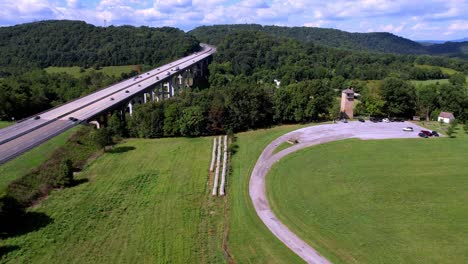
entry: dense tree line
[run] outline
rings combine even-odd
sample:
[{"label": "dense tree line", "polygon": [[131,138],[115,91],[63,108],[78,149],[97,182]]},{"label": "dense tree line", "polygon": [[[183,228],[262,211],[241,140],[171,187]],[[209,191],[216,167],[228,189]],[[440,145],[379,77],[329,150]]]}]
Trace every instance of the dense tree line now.
[{"label": "dense tree line", "polygon": [[199,50],[199,42],[193,37],[178,29],[166,27],[160,28],[121,26],[98,27],[79,21],[63,21],[44,21],[25,24],[9,27],[0,27],[0,65],[3,75],[17,72],[19,68],[44,68],[50,66],[80,66],[87,67],[96,66],[141,64],[152,65],[161,64]]},{"label": "dense tree line", "polygon": [[284,38],[276,38],[258,31],[235,31],[226,35],[218,44],[218,51],[215,55],[214,63],[211,67],[212,81],[216,84],[224,83],[233,76],[243,75],[252,77],[258,81],[271,82],[276,78],[286,84],[309,79],[336,78],[368,80],[380,80],[392,75],[397,75],[403,79],[413,79],[420,80],[448,78],[438,67],[419,67],[415,66],[418,62],[428,64],[435,62],[440,63],[436,66],[449,66],[442,61],[449,60],[454,68],[468,71],[468,62],[444,58],[435,59],[427,56],[421,57],[386,54],[375,54],[334,49]]},{"label": "dense tree line", "polygon": [[410,117],[413,115],[418,115],[429,120],[437,120],[437,117],[441,111],[453,112],[456,118],[463,121],[468,120],[468,88],[464,74],[455,74],[449,79],[449,83],[439,84],[440,83],[415,87],[410,83],[394,77],[386,78],[377,89],[371,89],[365,86],[361,88],[361,95],[356,110],[358,114],[373,116],[397,116]]},{"label": "dense tree line", "polygon": [[329,119],[332,113],[333,98],[335,93],[328,85],[329,80],[318,80],[306,81],[279,88],[272,85],[260,84],[244,80],[235,81],[223,87],[213,87],[200,91],[189,91],[169,100],[139,105],[135,107],[133,115],[122,118],[118,112],[109,118],[108,128],[112,135],[150,138],[172,136],[198,136],[237,132],[255,128],[266,127],[280,123],[306,122]]},{"label": "dense tree line", "polygon": [[194,29],[190,33],[197,37],[200,41],[211,43],[220,43],[224,36],[233,32],[249,30],[263,32],[272,36],[283,37],[294,39],[307,43],[313,43],[325,46],[356,51],[403,54],[421,54],[444,55],[455,57],[467,58],[466,46],[468,42],[436,44],[428,46],[425,46],[417,42],[385,32],[361,33],[351,33],[335,29],[311,27],[293,27],[271,26],[265,26],[254,24],[240,24],[236,25],[225,25],[203,26]]},{"label": "dense tree line", "polygon": [[[68,74],[64,73],[59,73],[49,74],[42,70],[34,70],[29,72],[0,79],[0,120],[10,120],[14,117],[17,121],[22,118],[30,116],[71,100],[81,96],[85,95],[114,83],[121,79],[98,72],[92,71],[79,78],[75,78]],[[121,77],[128,77],[126,73]]]}]

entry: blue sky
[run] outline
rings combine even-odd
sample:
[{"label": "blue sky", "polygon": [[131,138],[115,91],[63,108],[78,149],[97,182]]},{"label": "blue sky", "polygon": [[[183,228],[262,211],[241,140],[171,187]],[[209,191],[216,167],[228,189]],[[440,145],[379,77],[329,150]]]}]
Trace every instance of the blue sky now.
[{"label": "blue sky", "polygon": [[61,19],[82,20],[98,26],[127,24],[136,26],[143,25],[156,27],[163,26],[171,26],[189,30],[200,25],[246,23],[256,23],[266,25],[301,26],[334,28],[354,32],[390,32],[410,39],[419,40],[423,39],[440,40],[460,39],[468,37],[468,0],[354,0],[321,1],[313,0],[158,0],[151,1],[125,0],[0,0],[0,26],[5,26],[48,19]]}]

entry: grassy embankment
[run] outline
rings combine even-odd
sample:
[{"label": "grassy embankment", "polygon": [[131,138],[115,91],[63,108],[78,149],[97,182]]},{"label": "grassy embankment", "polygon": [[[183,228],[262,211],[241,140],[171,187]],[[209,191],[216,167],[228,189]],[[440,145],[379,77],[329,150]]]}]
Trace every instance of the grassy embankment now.
[{"label": "grassy embankment", "polygon": [[15,122],[4,121],[0,121],[0,129],[3,128],[7,127],[13,124]]},{"label": "grassy embankment", "polygon": [[303,127],[305,125],[290,125],[286,126],[281,126],[270,129],[251,131],[237,134],[238,151],[232,158],[232,174],[229,180],[229,215],[230,219],[229,224],[229,249],[233,259],[237,263],[303,263],[302,260],[280,242],[267,228],[261,221],[254,210],[249,194],[249,181],[252,170],[259,156],[265,147],[272,141],[278,137],[290,131]]},{"label": "grassy embankment", "polygon": [[9,250],[1,262],[14,263],[208,263],[222,263],[224,259],[222,248],[225,198],[210,198],[207,182],[212,142],[210,138],[174,138],[153,140],[132,140],[116,146],[113,150],[100,157],[79,174],[78,178],[88,180],[77,186],[52,192],[47,199],[29,211],[42,216],[42,221],[49,222],[43,227],[31,232],[1,241],[0,245]]},{"label": "grassy embankment", "polygon": [[74,128],[67,131],[38,146],[27,152],[4,164],[0,165],[0,197],[4,195],[5,190],[9,183],[22,176],[28,173],[33,169],[40,165],[49,158],[53,151],[60,147],[64,145],[67,140],[78,128]]},{"label": "grassy embankment", "polygon": [[95,70],[91,68],[87,68],[84,72],[80,72],[81,67],[77,66],[69,67],[49,67],[44,69],[48,73],[66,73],[73,76],[73,77],[78,78],[84,74],[88,73],[93,70],[97,72],[101,72],[107,75],[116,77],[120,77],[122,73],[129,73],[134,69],[134,65],[126,65],[122,66],[109,66],[103,67],[99,70]]},{"label": "grassy embankment", "polygon": [[[271,205],[277,216],[293,231],[335,263],[465,263],[468,258],[468,239],[467,232],[468,206],[466,202],[468,198],[468,164],[465,159],[468,155],[468,135],[459,127],[455,138],[407,139],[362,141],[354,139],[320,145],[299,151],[286,157],[274,166],[267,179],[267,191]],[[443,132],[439,124],[433,122],[427,126]]]}]

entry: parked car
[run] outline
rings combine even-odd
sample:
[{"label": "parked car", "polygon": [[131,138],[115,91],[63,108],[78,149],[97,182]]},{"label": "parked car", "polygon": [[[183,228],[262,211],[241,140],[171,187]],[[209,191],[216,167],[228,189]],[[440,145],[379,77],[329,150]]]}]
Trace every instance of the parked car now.
[{"label": "parked car", "polygon": [[40,119],[40,116],[36,116],[32,119],[36,120]]},{"label": "parked car", "polygon": [[389,123],[391,121],[387,118],[384,118],[382,121],[386,123]]},{"label": "parked car", "polygon": [[433,136],[438,137],[439,137],[439,135],[437,131],[433,131],[431,132]]},{"label": "parked car", "polygon": [[342,119],[341,121],[344,123],[348,123],[347,119]]},{"label": "parked car", "polygon": [[432,136],[432,132],[425,130],[421,130],[420,133],[424,133],[425,135],[429,137]]},{"label": "parked car", "polygon": [[425,133],[422,132],[418,133],[418,135],[419,137],[428,138],[428,137]]},{"label": "parked car", "polygon": [[413,130],[413,128],[411,127],[406,127],[401,130],[408,132],[412,132]]},{"label": "parked car", "polygon": [[362,118],[358,118],[358,121],[360,122],[364,122],[366,121]]}]

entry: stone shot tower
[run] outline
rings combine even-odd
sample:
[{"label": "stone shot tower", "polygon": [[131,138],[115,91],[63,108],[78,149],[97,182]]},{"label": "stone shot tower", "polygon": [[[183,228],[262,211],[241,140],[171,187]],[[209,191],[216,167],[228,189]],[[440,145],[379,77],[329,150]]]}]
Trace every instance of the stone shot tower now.
[{"label": "stone shot tower", "polygon": [[340,111],[345,118],[353,118],[354,97],[355,94],[353,90],[348,88],[342,91],[341,100],[341,106]]}]

